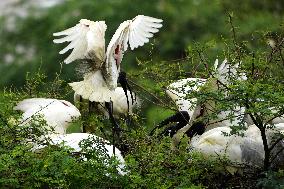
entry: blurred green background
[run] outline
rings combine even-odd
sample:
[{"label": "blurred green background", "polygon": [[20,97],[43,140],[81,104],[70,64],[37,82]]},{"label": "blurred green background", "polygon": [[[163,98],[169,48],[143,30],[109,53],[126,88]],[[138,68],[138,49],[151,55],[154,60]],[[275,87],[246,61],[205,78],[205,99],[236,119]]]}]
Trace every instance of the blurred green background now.
[{"label": "blurred green background", "polygon": [[[50,0],[44,0],[40,1],[36,4],[31,0],[17,1],[13,4],[15,11],[3,15],[1,18],[0,37],[0,73],[1,77],[0,84],[2,88],[9,85],[22,86],[26,72],[33,72],[41,65],[42,69],[52,78],[59,69],[60,63],[65,58],[58,54],[59,50],[65,45],[54,45],[52,42],[53,38],[52,33],[56,32],[75,25],[82,18],[86,18],[92,20],[105,20],[108,26],[106,33],[106,42],[108,42],[118,26],[123,21],[134,17],[139,14],[147,15],[163,19],[165,24],[158,34],[151,41],[155,48],[153,55],[156,59],[169,60],[185,57],[185,51],[186,47],[196,41],[201,43],[213,40],[217,41],[221,38],[230,35],[230,30],[228,26],[228,13],[233,12],[236,18],[235,21],[242,35],[249,35],[253,32],[260,30],[264,30],[273,31],[278,29],[284,18],[284,1],[280,0],[241,0],[237,1],[223,0],[225,1],[215,0],[206,1],[204,0],[162,0],[149,1],[142,0],[86,0],[80,1],[74,0],[58,1],[59,3],[49,7],[41,6],[40,2],[45,3]],[[123,60],[123,68],[128,69],[129,65],[135,65],[135,57],[143,59],[147,59],[151,48],[151,43],[132,52],[128,52]],[[74,80],[75,74],[72,65],[63,65],[63,70],[62,77],[70,80]],[[27,11],[23,17],[17,10],[20,7],[26,7]]]},{"label": "blurred green background", "polygon": [[[237,1],[225,0],[157,0],[153,1],[149,0],[68,0],[1,0],[0,6],[1,10],[0,25],[0,89],[11,86],[18,87],[23,86],[27,72],[35,73],[39,68],[47,75],[49,80],[53,80],[60,69],[60,63],[66,58],[58,53],[65,45],[56,45],[52,43],[53,38],[52,33],[74,26],[82,18],[93,20],[105,20],[108,27],[106,33],[106,43],[108,43],[116,29],[122,21],[130,19],[139,14],[160,18],[164,20],[163,25],[159,33],[144,46],[131,52],[125,54],[122,65],[122,70],[138,72],[137,60],[169,61],[187,57],[187,49],[195,43],[214,43],[210,53],[207,58],[213,62],[217,57],[223,58],[221,52],[225,47],[222,39],[230,38],[231,30],[228,20],[228,14],[233,12],[235,25],[240,39],[250,39],[259,31],[267,31],[273,38],[273,33],[281,31],[284,15],[284,0],[241,0]],[[71,82],[79,79],[74,69],[77,64],[73,63],[69,65],[63,65],[62,69],[61,78]],[[159,108],[150,103],[145,114],[156,114],[155,118],[149,124],[161,119],[170,112],[166,110],[159,110],[165,113],[157,114],[157,112]],[[189,64],[186,71],[190,72],[191,66]]]}]

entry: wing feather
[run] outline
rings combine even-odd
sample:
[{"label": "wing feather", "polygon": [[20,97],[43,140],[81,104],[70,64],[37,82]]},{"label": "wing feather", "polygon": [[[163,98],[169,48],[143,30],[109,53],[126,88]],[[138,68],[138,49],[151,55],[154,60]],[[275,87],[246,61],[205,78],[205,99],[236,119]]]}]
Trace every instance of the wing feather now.
[{"label": "wing feather", "polygon": [[139,28],[137,28],[137,30],[136,28],[134,32],[136,33],[134,35],[138,37],[136,38],[140,39],[138,40],[142,42],[142,45],[145,43],[149,42],[149,39],[147,37],[147,33]]},{"label": "wing feather", "polygon": [[125,21],[122,23],[120,25],[113,36],[107,48],[106,57],[106,61],[103,72],[106,79],[107,85],[112,89],[116,88],[117,86],[118,73],[120,72],[120,64],[122,60],[124,52],[126,51],[129,45],[132,50],[149,42],[149,38],[153,37],[153,34],[158,32],[162,26],[161,21],[163,20],[159,19],[141,15],[137,15],[134,19]]},{"label": "wing feather", "polygon": [[146,23],[142,23],[139,27],[140,28],[136,30],[139,31],[139,34],[144,37],[146,38],[150,38],[153,37],[154,34],[150,32],[147,31],[150,29],[152,29],[146,25],[144,24]]},{"label": "wing feather", "polygon": [[54,39],[53,42],[56,43],[60,43],[72,41],[75,39],[76,39],[77,35],[71,35],[58,39]]},{"label": "wing feather", "polygon": [[54,33],[53,36],[64,36],[64,37],[52,40],[54,43],[58,43],[71,42],[67,46],[60,51],[59,54],[63,54],[72,49],[73,49],[69,56],[63,61],[67,64],[79,59],[91,59],[95,63],[98,59],[101,63],[104,59],[105,55],[105,34],[106,26],[104,21],[98,21],[96,22],[85,19],[81,19],[79,23],[75,26],[60,32]]},{"label": "wing feather", "polygon": [[73,27],[69,28],[60,32],[53,33],[53,37],[54,36],[69,35],[73,33],[74,31],[75,29],[76,31],[76,26]]},{"label": "wing feather", "polygon": [[78,42],[78,40],[73,40],[75,41],[71,41],[68,45],[69,46],[67,46],[58,53],[60,54],[64,54],[65,53],[71,49],[73,49],[76,45]]},{"label": "wing feather", "polygon": [[[132,44],[129,40],[129,43],[131,50],[140,46],[142,46],[149,41],[149,36],[153,36],[153,33],[157,33],[162,26],[161,22],[163,20],[141,15],[137,15],[139,16],[135,17],[129,27],[130,27],[130,31],[135,31],[135,34],[137,35],[132,35],[133,38],[138,38],[139,41],[142,41],[142,44],[141,42],[137,44],[138,43],[134,43]],[[136,40],[131,40],[134,41]]]}]

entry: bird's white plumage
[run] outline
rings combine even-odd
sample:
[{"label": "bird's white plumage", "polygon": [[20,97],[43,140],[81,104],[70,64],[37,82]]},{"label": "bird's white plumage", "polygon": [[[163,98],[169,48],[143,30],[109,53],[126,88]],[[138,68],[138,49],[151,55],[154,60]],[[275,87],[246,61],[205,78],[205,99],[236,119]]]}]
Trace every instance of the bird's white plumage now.
[{"label": "bird's white plumage", "polygon": [[[175,96],[173,91],[167,91],[167,94],[173,99],[175,99],[178,104],[180,110],[184,110],[188,112],[190,116],[190,120],[188,124],[177,132],[173,137],[174,144],[179,144],[180,138],[192,125],[197,116],[200,116],[201,110],[203,110],[203,116],[207,116],[211,114],[215,106],[215,102],[210,100],[202,104],[197,104],[197,99],[186,99],[186,95],[190,93],[191,90],[199,91],[201,87],[203,91],[204,90],[212,91],[220,89],[219,87],[223,87],[222,85],[218,87],[218,82],[216,81],[220,81],[224,84],[230,84],[229,75],[233,77],[236,76],[237,71],[239,64],[235,64],[234,66],[230,66],[226,58],[220,66],[217,58],[214,64],[215,73],[211,79],[204,80],[197,78],[190,78],[182,80],[176,84],[172,83],[174,84],[178,90],[175,90]],[[216,119],[210,119],[207,124],[205,130],[207,131],[214,128],[232,125],[239,125],[239,123],[243,121],[244,118],[245,108],[236,106],[231,110],[226,111],[222,111],[218,114]],[[236,78],[240,80],[244,80],[247,78],[241,74],[241,78]],[[190,83],[191,80],[191,84],[188,89],[185,86],[186,83]],[[191,106],[191,109],[187,108]]]},{"label": "bird's white plumage", "polygon": [[215,72],[216,70],[215,76],[221,83],[225,84],[229,84],[230,80],[229,77],[235,78],[238,80],[243,81],[248,79],[244,73],[237,73],[238,71],[239,65],[240,67],[241,62],[234,65],[230,65],[226,58],[219,66],[219,62],[218,59],[216,59],[214,64]]},{"label": "bird's white plumage", "polygon": [[[241,63],[237,63],[234,65],[230,65],[226,58],[220,65],[217,58],[214,64],[215,70],[216,72],[214,77],[218,80],[212,80],[212,81],[216,82],[212,85],[217,88],[213,90],[218,90],[218,88],[220,88],[225,87],[222,85],[230,85],[231,83],[231,78],[241,81],[243,81],[247,79],[245,75],[241,73],[237,73],[239,67]],[[243,107],[236,106],[231,109],[233,110],[222,111],[218,114],[218,118],[215,120],[209,121],[211,122],[205,130],[209,130],[213,128],[231,125],[238,125],[243,121],[245,114],[245,108]],[[219,82],[223,83],[220,85],[217,83]],[[227,96],[227,94],[224,95]],[[231,117],[231,119],[228,118]],[[219,121],[222,120],[224,121]]]},{"label": "bird's white plumage", "polygon": [[[193,137],[190,144],[191,148],[192,148],[200,152],[206,156],[211,156],[219,158],[225,156],[233,163],[232,165],[237,167],[239,166],[252,165],[258,167],[262,167],[264,159],[264,152],[263,143],[260,131],[255,125],[251,125],[243,132],[245,136],[241,136],[235,135],[225,136],[224,133],[228,134],[232,131],[230,127],[220,127],[212,129],[206,132],[200,136]],[[284,133],[283,124],[276,124],[274,129],[267,129],[268,142],[271,143],[272,136],[277,133]],[[236,171],[237,169],[232,170]]]},{"label": "bird's white plumage", "polygon": [[122,23],[120,25],[113,36],[107,48],[106,57],[106,74],[107,78],[106,78],[108,86],[113,89],[116,88],[118,75],[120,71],[120,64],[122,60],[124,53],[127,49],[129,44],[131,50],[143,45],[148,42],[149,42],[149,38],[153,37],[153,34],[158,32],[162,25],[162,20],[147,16],[141,15],[137,15],[134,19],[125,21]]},{"label": "bird's white plumage", "polygon": [[[123,90],[123,88],[119,87],[117,87],[111,95],[111,100],[113,103],[113,114],[115,117],[119,117],[122,115],[131,115],[133,114],[133,110],[139,108],[141,104],[140,98],[135,95],[137,94],[132,93],[132,94],[135,98],[134,102],[132,103],[130,90],[129,92],[128,90],[127,92],[129,104],[129,112],[128,109],[127,98]],[[106,110],[105,105],[104,103],[100,103],[100,106],[99,106],[104,115],[108,117],[109,115],[109,114]]]},{"label": "bird's white plumage", "polygon": [[153,35],[153,33],[157,33],[162,26],[161,21],[162,23],[162,20],[151,17],[140,15],[133,19],[131,24],[129,26],[130,31],[129,32],[129,43],[131,50],[138,47],[139,46],[143,46],[144,44],[149,42],[149,37],[150,39]]},{"label": "bird's white plumage", "polygon": [[[134,102],[132,103],[130,90],[129,92],[128,90],[127,92],[129,103],[129,113],[128,110],[127,97],[126,97],[122,87],[118,87],[111,93],[110,98],[113,104],[113,113],[114,117],[118,117],[118,118],[122,115],[123,115],[127,116],[128,114],[131,115],[133,114],[133,111],[141,106],[141,101],[139,97],[136,94],[132,93],[132,94],[135,98]],[[100,102],[98,106],[97,107],[99,111],[107,117],[109,116],[109,113],[108,113],[104,102]],[[79,102],[80,100],[80,95],[76,93],[74,93],[74,100],[75,104]]]},{"label": "bird's white plumage", "polygon": [[106,79],[109,87],[113,89],[116,88],[118,75],[120,71],[120,64],[122,60],[124,53],[127,49],[129,44],[131,50],[140,46],[142,46],[146,43],[149,42],[149,38],[153,36],[153,33],[159,32],[158,28],[162,27],[161,21],[163,20],[141,15],[137,15],[134,19],[125,21],[121,23],[111,39],[107,48],[106,57],[106,72],[111,74],[106,74],[107,78]]},{"label": "bird's white plumage", "polygon": [[146,43],[149,42],[149,38],[153,37],[153,34],[158,32],[162,26],[161,22],[164,20],[154,18],[152,17],[141,15],[137,15],[134,19],[125,21],[122,23],[120,25],[113,36],[108,46],[107,51],[108,56],[110,56],[109,53],[111,53],[115,49],[117,45],[123,45],[123,50],[126,51],[129,43],[131,50],[132,50],[140,46],[142,46]]},{"label": "bird's white plumage", "polygon": [[[50,136],[51,142],[51,144],[58,145],[62,145],[67,146],[74,149],[74,152],[79,152],[82,150],[79,144],[83,140],[85,140],[89,138],[93,138],[99,140],[104,143],[104,147],[105,147],[107,151],[106,152],[110,157],[114,155],[113,152],[113,145],[110,145],[110,142],[103,139],[95,135],[87,133],[70,133],[72,134],[58,135],[52,135]],[[120,163],[118,167],[118,170],[120,174],[124,175],[126,173],[122,170],[125,166],[125,162],[121,154],[120,150],[115,147],[115,155],[119,161]],[[96,148],[96,144],[95,145],[94,143],[92,147]]]},{"label": "bird's white plumage", "polygon": [[30,123],[31,120],[32,122],[32,116],[36,115],[40,115],[44,117],[42,118],[47,122],[48,126],[53,127],[56,133],[63,134],[65,134],[68,127],[70,123],[81,115],[79,111],[74,105],[67,101],[63,100],[54,99],[36,98],[32,98],[30,99],[26,99],[18,103],[14,108],[15,110],[19,110],[23,112],[21,124],[26,124]]},{"label": "bird's white plumage", "polygon": [[[158,28],[162,27],[161,21],[163,20],[141,15],[137,15],[134,19],[125,21],[119,26],[112,38],[107,48],[106,55],[105,52],[105,34],[106,26],[104,21],[94,22],[89,20],[83,19],[75,26],[63,31],[52,34],[55,36],[66,36],[59,39],[55,39],[54,43],[70,42],[70,44],[61,51],[60,54],[65,54],[68,50],[73,49],[70,55],[63,61],[67,64],[77,59],[88,59],[92,62],[93,66],[92,65],[93,70],[84,77],[84,81],[70,84],[77,94],[82,94],[83,98],[89,99],[91,101],[101,102],[105,99],[109,100],[109,95],[99,95],[102,94],[106,94],[105,83],[112,92],[117,86],[117,82],[120,70],[120,64],[122,60],[124,52],[127,50],[129,44],[132,50],[147,43],[154,33],[158,32]],[[96,76],[90,76],[90,74],[97,74]],[[100,74],[95,71],[101,70]],[[84,92],[85,88],[88,91]],[[102,90],[102,93],[97,92]],[[78,86],[82,84],[82,87]],[[96,77],[97,81],[94,80]]]},{"label": "bird's white plumage", "polygon": [[80,95],[81,95],[83,99],[87,99],[91,101],[102,102],[110,102],[113,91],[109,89],[103,77],[101,70],[97,70],[97,71],[89,73],[88,74],[84,76],[84,80],[82,81],[70,83],[69,84],[75,92],[75,94]]},{"label": "bird's white plumage", "polygon": [[63,50],[58,53],[63,54],[69,50],[73,49],[71,53],[64,61],[67,65],[68,64],[77,59],[93,59],[97,60],[96,64],[100,63],[97,67],[100,67],[105,57],[105,37],[106,25],[104,21],[99,21],[95,22],[85,19],[81,19],[79,23],[75,26],[66,30],[52,34],[55,36],[65,36],[65,37],[58,39],[53,40],[54,43],[58,43],[71,42]]}]

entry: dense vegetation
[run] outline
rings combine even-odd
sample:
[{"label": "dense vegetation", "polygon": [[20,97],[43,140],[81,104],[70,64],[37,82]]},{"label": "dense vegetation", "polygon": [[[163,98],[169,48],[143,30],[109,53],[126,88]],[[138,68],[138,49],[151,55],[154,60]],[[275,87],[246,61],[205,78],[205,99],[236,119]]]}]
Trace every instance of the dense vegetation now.
[{"label": "dense vegetation", "polygon": [[[231,175],[225,167],[229,163],[225,156],[219,159],[207,158],[187,148],[188,138],[183,138],[177,149],[172,149],[170,137],[158,138],[148,136],[149,130],[164,118],[176,110],[175,106],[164,93],[163,88],[177,79],[189,77],[209,78],[212,72],[211,68],[216,58],[222,59],[226,58],[233,64],[242,61],[243,65],[238,72],[247,74],[248,80],[244,83],[232,78],[232,84],[220,91],[204,91],[192,95],[197,96],[202,100],[214,99],[221,102],[216,107],[216,112],[229,109],[236,105],[245,106],[250,114],[256,118],[255,123],[261,129],[265,128],[265,120],[277,115],[266,107],[276,107],[278,116],[283,114],[284,95],[283,74],[284,63],[283,54],[283,13],[284,5],[282,1],[242,1],[234,4],[230,1],[142,1],[77,1],[73,0],[56,6],[37,14],[31,13],[29,17],[17,20],[17,29],[9,32],[3,27],[0,32],[1,57],[11,54],[15,57],[11,63],[3,59],[0,65],[1,82],[0,111],[0,188],[166,188],[256,188],[282,188],[284,184],[284,167],[270,168],[270,160],[260,169],[248,169],[242,174]],[[108,27],[106,38],[107,42],[121,21],[132,18],[138,14],[150,15],[164,20],[164,25],[161,31],[151,43],[133,52],[128,52],[123,61],[123,69],[127,71],[130,82],[136,93],[143,99],[143,107],[131,120],[130,126],[125,124],[124,119],[118,120],[125,131],[116,145],[122,147],[127,145],[128,152],[125,157],[127,174],[123,176],[116,172],[117,160],[107,157],[103,148],[87,150],[88,161],[84,161],[70,152],[69,148],[49,146],[36,154],[29,143],[22,141],[31,140],[43,144],[48,144],[48,140],[41,137],[45,131],[43,126],[44,122],[40,121],[35,125],[20,127],[15,121],[21,115],[13,110],[14,105],[22,99],[34,97],[46,97],[72,100],[73,93],[67,83],[81,78],[75,74],[75,64],[66,66],[58,63],[64,59],[57,54],[59,47],[52,45],[52,33],[74,25],[81,17],[93,20],[106,20]],[[89,113],[84,109],[80,120],[73,124],[69,132],[78,131],[83,124],[96,134],[112,141],[110,123],[99,115]],[[27,55],[19,49],[19,45],[26,49],[33,48],[35,52]],[[240,132],[244,127],[238,127],[234,132]],[[108,162],[113,166],[105,167],[104,161]],[[224,97],[224,91],[229,92],[229,97]],[[7,19],[2,17],[1,23],[5,24]]]}]

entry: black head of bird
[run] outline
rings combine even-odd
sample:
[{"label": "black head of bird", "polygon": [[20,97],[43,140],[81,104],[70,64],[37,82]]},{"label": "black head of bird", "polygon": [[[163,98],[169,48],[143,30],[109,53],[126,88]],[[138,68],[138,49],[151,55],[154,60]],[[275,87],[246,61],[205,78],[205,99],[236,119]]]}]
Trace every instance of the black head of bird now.
[{"label": "black head of bird", "polygon": [[150,135],[153,135],[154,131],[158,128],[160,128],[164,126],[169,124],[170,123],[177,123],[176,125],[172,126],[169,127],[165,129],[162,133],[163,134],[173,136],[178,130],[187,125],[190,119],[190,117],[187,111],[178,111],[177,113],[167,118],[161,122],[151,131]]},{"label": "black head of bird", "polygon": [[195,122],[192,125],[185,133],[189,138],[191,138],[196,135],[201,135],[205,132],[206,126],[204,123],[205,122],[199,121]]},{"label": "black head of bird", "polygon": [[129,90],[131,97],[132,104],[134,104],[135,99],[133,95],[132,91],[129,84],[127,80],[126,73],[122,71],[119,74],[118,81],[123,89],[127,99],[128,110],[129,112],[129,103],[127,90]]}]

